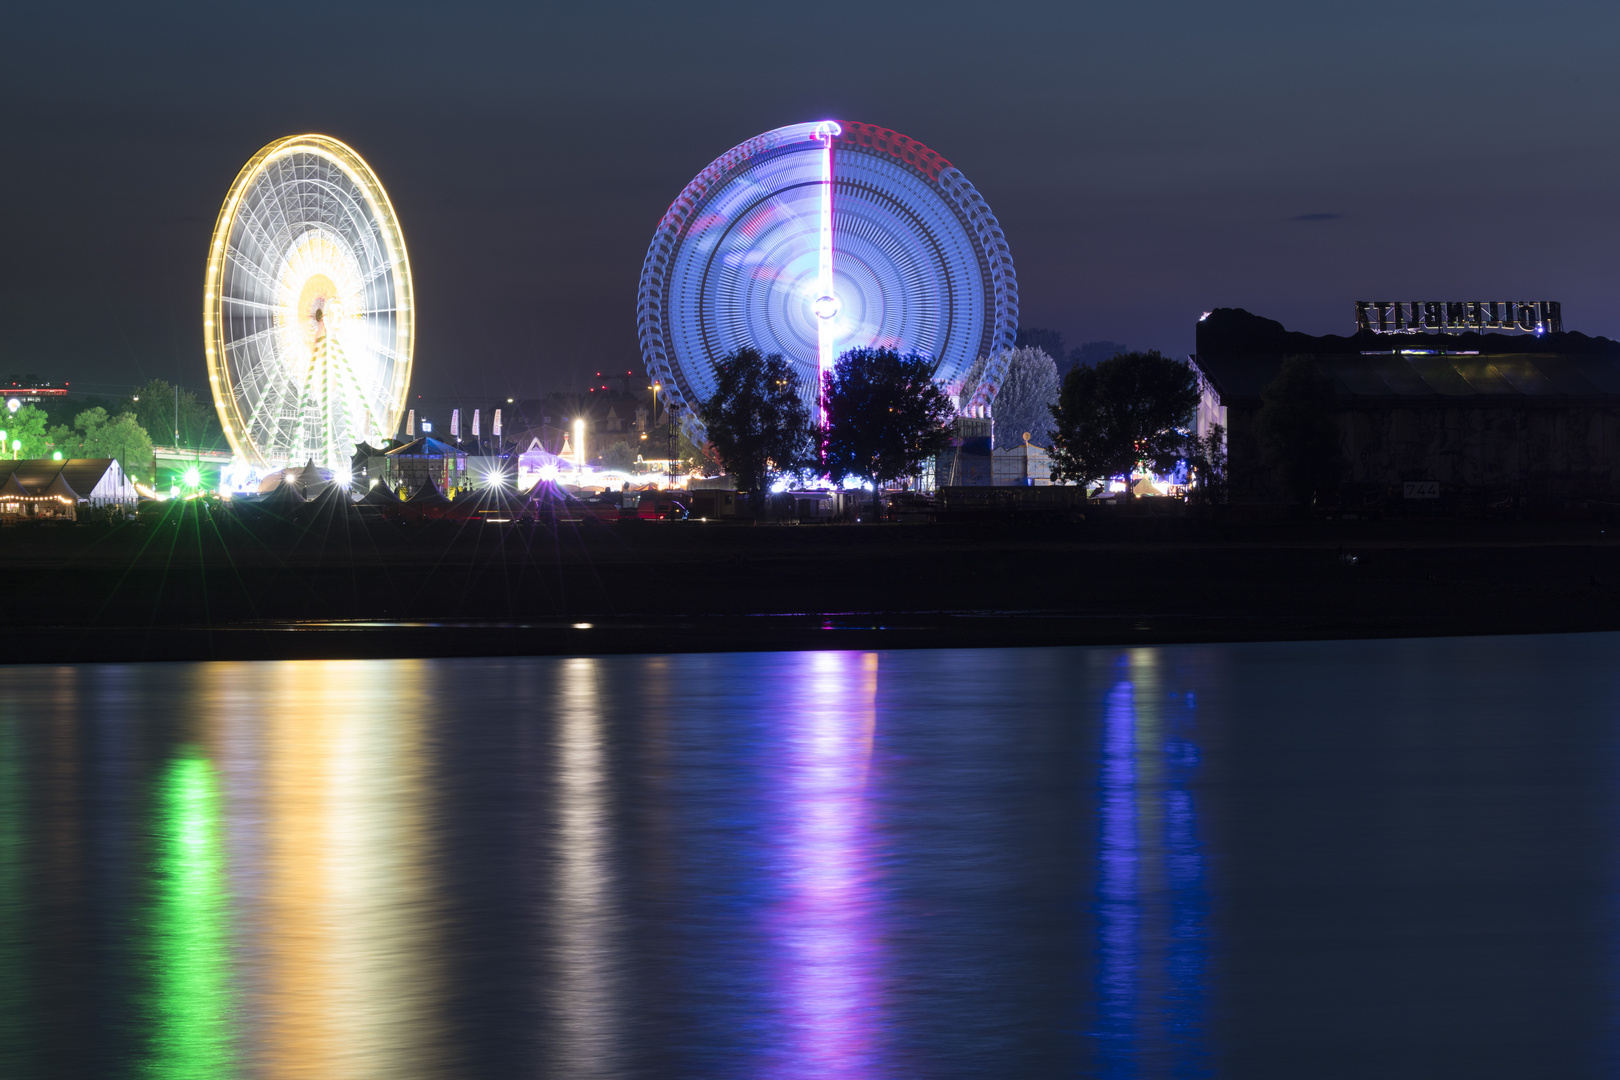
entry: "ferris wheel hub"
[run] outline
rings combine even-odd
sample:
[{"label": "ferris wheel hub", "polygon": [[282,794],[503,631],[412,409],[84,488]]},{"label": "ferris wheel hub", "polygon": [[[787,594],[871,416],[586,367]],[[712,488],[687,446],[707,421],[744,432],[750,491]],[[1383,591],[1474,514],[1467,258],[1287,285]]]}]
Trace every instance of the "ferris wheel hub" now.
[{"label": "ferris wheel hub", "polygon": [[830,320],[838,315],[840,308],[840,302],[836,296],[824,295],[814,300],[813,309],[818,318],[825,320]]}]

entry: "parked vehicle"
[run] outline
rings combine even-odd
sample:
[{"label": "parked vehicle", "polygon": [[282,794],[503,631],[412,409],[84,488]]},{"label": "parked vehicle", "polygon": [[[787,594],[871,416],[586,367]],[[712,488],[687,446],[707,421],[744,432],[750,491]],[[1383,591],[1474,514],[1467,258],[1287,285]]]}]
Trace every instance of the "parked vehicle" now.
[{"label": "parked vehicle", "polygon": [[621,511],[622,501],[617,492],[608,494],[583,496],[570,502],[570,509],[576,512],[581,518],[589,517],[605,521],[616,521],[622,516]]},{"label": "parked vehicle", "polygon": [[685,504],[664,493],[654,493],[648,492],[640,499],[634,516],[642,520],[684,520],[690,515]]}]

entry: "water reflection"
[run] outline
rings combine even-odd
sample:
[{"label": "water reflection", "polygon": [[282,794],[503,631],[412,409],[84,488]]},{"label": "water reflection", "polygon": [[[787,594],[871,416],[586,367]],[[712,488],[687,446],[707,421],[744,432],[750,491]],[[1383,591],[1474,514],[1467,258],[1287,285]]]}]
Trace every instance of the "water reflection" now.
[{"label": "water reflection", "polygon": [[0,1075],[22,1075],[28,1052],[29,1018],[24,1011],[30,1003],[27,945],[28,935],[27,893],[29,882],[25,866],[27,821],[23,742],[18,717],[9,709],[0,709]]},{"label": "water reflection", "polygon": [[786,819],[781,842],[781,870],[785,894],[775,918],[781,967],[776,980],[783,1003],[786,1056],[774,1063],[766,1075],[846,1078],[874,1076],[880,1056],[879,957],[866,795],[876,718],[878,655],[826,652],[800,655],[798,675],[787,683],[792,707],[780,716],[787,755],[786,785],[780,795]]},{"label": "water reflection", "polygon": [[258,1008],[260,1067],[269,1077],[429,1076],[439,1069],[436,905],[428,859],[431,849],[420,703],[431,693],[424,664],[310,662],[234,671],[217,688],[225,715],[253,719],[264,730],[264,866],[242,862],[238,878],[246,892],[262,879],[265,932],[256,944],[264,959]]},{"label": "water reflection", "polygon": [[153,878],[156,891],[149,920],[151,1001],[147,1075],[161,1078],[226,1077],[232,1064],[231,993],[224,850],[220,833],[219,798],[214,767],[193,748],[187,748],[160,776],[155,801],[157,845]]},{"label": "water reflection", "polygon": [[1607,1075],[1593,1048],[1613,1024],[1607,994],[1614,956],[1616,638],[1144,650],[1034,650],[101,667],[0,670],[0,1076],[500,1077],[520,1076],[807,1077],[1200,1076],[1417,1076],[1462,1059],[1469,1077]]},{"label": "water reflection", "polygon": [[619,1075],[618,1050],[622,1040],[614,963],[618,941],[611,853],[612,839],[598,661],[582,658],[566,661],[560,674],[561,701],[558,718],[557,761],[558,877],[552,914],[558,976],[554,988],[558,1038],[555,1057],[559,1075],[584,1078]]},{"label": "water reflection", "polygon": [[1115,1077],[1150,1075],[1193,1077],[1210,1075],[1206,1038],[1207,900],[1196,810],[1189,784],[1199,758],[1190,733],[1195,694],[1169,697],[1161,673],[1162,654],[1155,650],[1135,650],[1120,659],[1119,677],[1105,695],[1100,775],[1097,906],[1097,1021],[1093,1031],[1098,1076]]}]

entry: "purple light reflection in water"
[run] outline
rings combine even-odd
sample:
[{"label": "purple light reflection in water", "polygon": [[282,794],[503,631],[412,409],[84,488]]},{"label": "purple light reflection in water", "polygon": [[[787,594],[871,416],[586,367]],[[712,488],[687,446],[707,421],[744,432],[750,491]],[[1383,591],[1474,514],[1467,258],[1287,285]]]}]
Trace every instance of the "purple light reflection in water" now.
[{"label": "purple light reflection in water", "polygon": [[786,1043],[764,1074],[772,1077],[863,1078],[881,1076],[879,956],[872,874],[874,840],[868,821],[866,785],[874,737],[878,655],[821,651],[801,655],[801,666],[784,690],[793,707],[782,714],[788,766],[781,791],[780,901],[770,916],[779,965],[774,978]]}]

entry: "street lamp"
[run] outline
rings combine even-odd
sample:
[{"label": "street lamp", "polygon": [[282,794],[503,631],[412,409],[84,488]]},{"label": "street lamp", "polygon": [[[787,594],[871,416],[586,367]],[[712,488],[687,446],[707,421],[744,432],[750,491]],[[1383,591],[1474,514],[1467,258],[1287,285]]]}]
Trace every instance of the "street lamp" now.
[{"label": "street lamp", "polygon": [[583,475],[583,466],[585,458],[584,445],[585,424],[583,419],[575,419],[574,424],[574,442],[576,461],[576,485],[582,485]]},{"label": "street lamp", "polygon": [[[657,417],[657,400],[658,394],[661,390],[661,383],[656,382],[649,387],[652,392],[652,413],[650,426],[656,427]],[[646,437],[644,431],[643,438]]]}]

